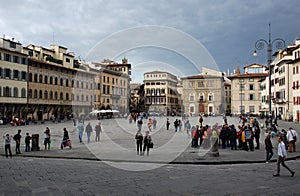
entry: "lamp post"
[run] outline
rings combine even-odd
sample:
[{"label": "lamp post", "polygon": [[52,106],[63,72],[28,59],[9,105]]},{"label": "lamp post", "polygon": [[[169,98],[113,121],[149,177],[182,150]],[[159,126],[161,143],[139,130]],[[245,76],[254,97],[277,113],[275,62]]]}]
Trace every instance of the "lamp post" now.
[{"label": "lamp post", "polygon": [[[257,40],[255,44],[255,48],[258,50],[263,50],[266,44],[267,46],[267,58],[268,76],[268,83],[269,81],[268,92],[269,97],[268,102],[269,106],[270,124],[272,121],[272,109],[271,107],[272,103],[271,80],[271,76],[272,72],[271,69],[272,55],[272,51],[274,44],[277,49],[281,49],[285,47],[285,42],[283,39],[279,38],[277,38],[273,40],[271,40],[270,25],[269,23],[268,40],[267,42],[265,39],[261,39]],[[257,55],[256,49],[253,54],[254,56],[258,56]]]}]

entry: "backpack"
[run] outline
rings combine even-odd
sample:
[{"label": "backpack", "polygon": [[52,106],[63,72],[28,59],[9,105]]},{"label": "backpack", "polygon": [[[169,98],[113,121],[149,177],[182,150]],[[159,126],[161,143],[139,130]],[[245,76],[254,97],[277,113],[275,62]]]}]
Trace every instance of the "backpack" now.
[{"label": "backpack", "polygon": [[245,139],[247,139],[248,140],[252,138],[252,134],[250,129],[246,129],[245,132]]},{"label": "backpack", "polygon": [[16,142],[18,138],[18,135],[16,133],[13,138]]}]

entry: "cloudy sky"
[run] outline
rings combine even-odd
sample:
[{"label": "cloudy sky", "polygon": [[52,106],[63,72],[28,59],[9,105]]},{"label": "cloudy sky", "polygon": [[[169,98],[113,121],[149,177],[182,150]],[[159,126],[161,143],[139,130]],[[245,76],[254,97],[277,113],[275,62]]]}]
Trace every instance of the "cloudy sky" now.
[{"label": "cloudy sky", "polygon": [[216,68],[221,71],[232,72],[236,67],[254,63],[266,64],[266,50],[259,51],[259,57],[253,57],[254,45],[259,38],[268,39],[268,24],[271,23],[271,39],[283,38],[287,44],[293,43],[296,38],[300,36],[300,0],[253,0],[249,1],[239,0],[162,0],[158,1],[148,0],[91,0],[87,1],[81,0],[51,0],[47,1],[33,0],[11,0],[1,4],[0,11],[0,36],[5,35],[6,38],[14,38],[25,46],[29,44],[33,44],[48,47],[53,43],[64,46],[83,59],[91,61],[98,61],[104,58],[112,59],[119,61],[124,57],[128,58],[133,67],[134,80],[139,80],[144,71],[161,70],[170,71],[177,75],[189,75],[196,74],[198,70],[201,70],[201,66]]}]

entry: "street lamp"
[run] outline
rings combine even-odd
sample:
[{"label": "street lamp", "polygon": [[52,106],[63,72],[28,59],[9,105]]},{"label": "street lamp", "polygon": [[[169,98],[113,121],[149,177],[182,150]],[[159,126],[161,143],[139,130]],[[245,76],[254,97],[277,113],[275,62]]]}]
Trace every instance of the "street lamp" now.
[{"label": "street lamp", "polygon": [[[283,39],[279,38],[277,38],[271,41],[270,27],[270,23],[269,25],[268,40],[268,41],[261,39],[257,40],[255,44],[255,48],[258,50],[262,50],[266,44],[267,46],[267,65],[268,69],[269,85],[268,91],[269,98],[268,100],[269,108],[270,122],[272,122],[272,111],[271,106],[272,102],[271,93],[272,95],[271,88],[271,70],[272,54],[273,44],[275,44],[275,46],[277,49],[281,49],[285,47],[285,42]],[[257,56],[257,54],[256,49],[253,54],[253,56]]]}]

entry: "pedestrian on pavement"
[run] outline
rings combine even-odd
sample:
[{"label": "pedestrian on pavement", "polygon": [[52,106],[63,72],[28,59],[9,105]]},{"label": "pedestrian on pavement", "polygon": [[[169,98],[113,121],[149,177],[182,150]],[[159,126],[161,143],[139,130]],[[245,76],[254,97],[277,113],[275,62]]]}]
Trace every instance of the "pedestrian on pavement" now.
[{"label": "pedestrian on pavement", "polygon": [[152,120],[153,119],[149,118],[147,124],[149,131],[151,131],[151,129],[153,122],[152,124]]},{"label": "pedestrian on pavement", "polygon": [[189,121],[190,120],[186,120],[185,124],[185,128],[188,136],[189,139],[190,137],[191,125]]},{"label": "pedestrian on pavement", "polygon": [[16,150],[15,148],[16,154],[21,154],[20,148],[21,140],[21,130],[19,129],[17,133],[17,134],[14,135],[13,139],[15,140],[16,144]]},{"label": "pedestrian on pavement", "polygon": [[63,149],[65,147],[69,146],[70,150],[72,148],[71,141],[69,138],[69,134],[67,129],[65,128],[63,128],[64,134],[63,132],[63,137],[61,145],[61,149]]},{"label": "pedestrian on pavement", "polygon": [[46,129],[44,133],[45,134],[44,141],[45,150],[48,150],[46,149],[50,150],[51,138],[50,130],[47,126]]},{"label": "pedestrian on pavement", "polygon": [[280,176],[280,165],[281,163],[283,167],[284,167],[291,173],[291,177],[293,177],[295,173],[295,172],[290,169],[285,163],[285,160],[287,156],[286,148],[285,147],[282,137],[278,137],[278,151],[277,168],[277,173],[272,176]]},{"label": "pedestrian on pavement", "polygon": [[89,144],[90,140],[91,132],[93,131],[92,126],[90,124],[90,122],[89,122],[85,129],[85,131],[87,135],[87,141]]},{"label": "pedestrian on pavement", "polygon": [[95,141],[98,142],[100,141],[100,133],[102,132],[101,121],[98,121],[98,123],[95,127],[96,136],[95,137]]},{"label": "pedestrian on pavement", "polygon": [[240,151],[243,147],[244,146],[242,140],[242,131],[243,133],[242,128],[239,124],[238,126],[238,130],[237,134],[238,142],[238,147]]},{"label": "pedestrian on pavement", "polygon": [[11,159],[12,158],[11,145],[12,136],[11,136],[8,134],[7,134],[4,136],[3,137],[5,141],[5,154],[7,159],[8,157],[8,152]]},{"label": "pedestrian on pavement", "polygon": [[246,146],[245,144],[246,150],[247,152],[250,148],[251,151],[254,151],[254,142],[253,144],[254,134],[252,128],[251,129],[250,124],[248,124],[244,131],[245,132]]},{"label": "pedestrian on pavement", "polygon": [[179,122],[177,118],[174,122],[175,132],[179,131],[178,130]]},{"label": "pedestrian on pavement", "polygon": [[228,139],[228,135],[227,133],[228,125],[226,124],[224,124],[221,130],[219,136],[220,141],[221,139],[222,144],[222,148],[225,149],[227,147],[226,143]]},{"label": "pedestrian on pavement", "polygon": [[84,128],[84,126],[81,120],[80,120],[77,126],[78,134],[79,142],[82,143],[82,139]]},{"label": "pedestrian on pavement", "polygon": [[143,154],[142,149],[143,140],[143,136],[140,130],[138,130],[135,137],[137,148],[137,155],[141,155]]},{"label": "pedestrian on pavement", "polygon": [[231,150],[237,150],[237,132],[234,125],[232,124],[229,128],[230,130],[229,134],[230,144]]},{"label": "pedestrian on pavement", "polygon": [[203,125],[203,119],[202,115],[200,115],[199,120],[200,127],[204,126]]},{"label": "pedestrian on pavement", "polygon": [[152,121],[153,125],[153,129],[156,129],[157,123],[157,121],[155,117],[154,117]]},{"label": "pedestrian on pavement", "polygon": [[266,158],[266,163],[268,163],[271,159],[273,155],[273,146],[271,140],[271,136],[269,133],[266,135],[265,142]]},{"label": "pedestrian on pavement", "polygon": [[255,127],[254,130],[254,135],[256,143],[256,145],[255,149],[260,149],[260,135],[261,131],[259,125],[257,124],[258,125],[253,127]]},{"label": "pedestrian on pavement", "polygon": [[29,132],[26,133],[25,142],[25,152],[30,152],[30,145],[31,135],[30,137]]},{"label": "pedestrian on pavement", "polygon": [[296,152],[296,144],[297,138],[298,136],[296,131],[295,131],[291,126],[287,132],[287,140],[289,143],[289,152]]},{"label": "pedestrian on pavement", "polygon": [[140,130],[141,131],[143,123],[142,117],[139,117],[137,123],[138,130]]},{"label": "pedestrian on pavement", "polygon": [[288,150],[289,144],[289,142],[287,140],[287,131],[284,129],[282,129],[279,133],[279,137],[280,135],[283,139],[284,145],[285,143],[286,150]]},{"label": "pedestrian on pavement", "polygon": [[166,129],[169,130],[170,123],[169,118],[166,118]]},{"label": "pedestrian on pavement", "polygon": [[181,132],[182,130],[182,125],[183,125],[181,120],[178,120],[178,131]]},{"label": "pedestrian on pavement", "polygon": [[143,141],[144,144],[143,149],[143,156],[147,148],[147,156],[149,156],[149,152],[150,146],[152,142],[152,139],[149,133],[151,132],[147,131],[146,130],[146,134]]}]

